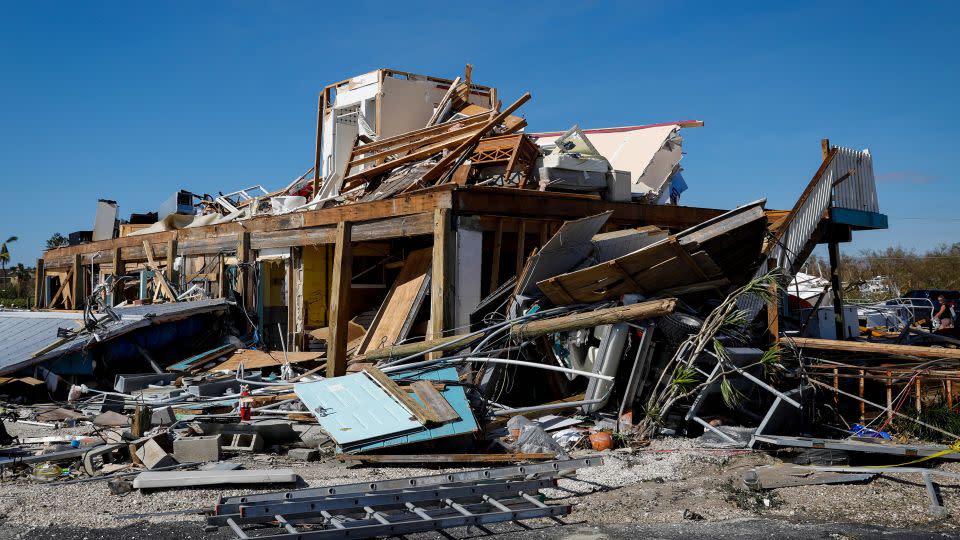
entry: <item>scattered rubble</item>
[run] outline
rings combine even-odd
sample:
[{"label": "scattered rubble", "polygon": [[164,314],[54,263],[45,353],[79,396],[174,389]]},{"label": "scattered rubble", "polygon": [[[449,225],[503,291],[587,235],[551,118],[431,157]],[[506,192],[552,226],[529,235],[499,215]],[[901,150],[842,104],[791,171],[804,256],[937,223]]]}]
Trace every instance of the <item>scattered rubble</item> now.
[{"label": "scattered rubble", "polygon": [[[607,505],[610,494],[633,495],[640,485],[698,481],[696,491],[715,494],[709,509],[673,493],[673,518],[692,521],[723,519],[743,510],[768,514],[808,511],[791,502],[798,489],[827,489],[822,484],[880,485],[888,474],[920,474],[929,494],[931,513],[945,516],[956,503],[933,494],[959,477],[938,467],[959,457],[954,427],[923,416],[923,410],[953,409],[959,342],[938,334],[935,348],[908,337],[922,335],[908,315],[897,338],[848,325],[841,291],[798,274],[814,246],[848,240],[854,231],[886,227],[876,199],[871,154],[823,143],[823,161],[791,211],[770,210],[763,199],[729,210],[682,207],[681,130],[703,126],[702,121],[532,134],[519,113],[530,93],[504,107],[495,89],[474,84],[470,69],[453,81],[383,69],[331,85],[321,95],[315,166],[285,187],[271,191],[260,185],[210,196],[179,190],[154,213],[119,222],[117,202],[100,200],[92,241],[49,250],[37,264],[36,312],[0,311],[0,394],[3,398],[0,467],[19,505],[36,503],[22,486],[40,484],[144,502],[146,494],[191,487],[208,501],[175,506],[233,530],[272,522],[279,537],[306,532],[357,537],[430,531],[470,525],[563,516],[592,496]],[[786,467],[766,453],[798,458],[808,449],[838,453],[855,468],[825,467],[815,459]],[[619,517],[646,520],[650,513],[619,502]],[[4,502],[8,517],[38,523]],[[105,526],[108,520],[87,516],[81,525]],[[438,474],[421,468],[477,467]],[[937,440],[916,441],[908,425]],[[153,503],[135,513],[164,512]],[[728,475],[730,464],[751,469]]]}]

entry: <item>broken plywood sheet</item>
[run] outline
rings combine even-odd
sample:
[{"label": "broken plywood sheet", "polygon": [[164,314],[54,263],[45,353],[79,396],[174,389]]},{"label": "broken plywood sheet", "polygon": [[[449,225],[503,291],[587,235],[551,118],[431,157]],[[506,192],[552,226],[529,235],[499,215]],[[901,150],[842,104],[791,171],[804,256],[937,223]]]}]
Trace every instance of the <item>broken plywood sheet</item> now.
[{"label": "broken plywood sheet", "polygon": [[665,291],[674,291],[704,283],[713,284],[741,283],[751,275],[759,259],[766,222],[761,200],[730,212],[671,237],[615,259],[599,264],[538,282],[538,286],[554,304],[589,303],[616,298],[626,293],[637,293],[649,296]]},{"label": "broken plywood sheet", "polygon": [[530,257],[525,268],[516,285],[515,294],[527,295],[534,291],[534,284],[541,280],[569,271],[588,257],[592,250],[591,238],[601,230],[613,212],[610,211],[576,220],[564,222],[556,233],[543,245],[541,249]]},{"label": "broken plywood sheet", "polygon": [[294,352],[272,351],[268,352],[252,349],[238,349],[228,359],[209,370],[210,372],[227,371],[236,371],[242,362],[245,369],[256,369],[283,365],[285,360],[292,364],[317,360],[324,357],[324,352]]},{"label": "broken plywood sheet", "polygon": [[637,293],[647,296],[651,296],[662,290],[708,281],[721,277],[719,269],[705,252],[698,252],[692,255],[683,250],[672,238],[616,259],[539,282],[538,286],[551,301],[558,305],[574,303],[589,303],[616,298],[627,293]]},{"label": "broken plywood sheet", "polygon": [[404,339],[408,334],[425,296],[429,283],[433,249],[425,248],[410,253],[380,308],[360,346],[358,353],[362,354],[369,350],[391,346]]}]

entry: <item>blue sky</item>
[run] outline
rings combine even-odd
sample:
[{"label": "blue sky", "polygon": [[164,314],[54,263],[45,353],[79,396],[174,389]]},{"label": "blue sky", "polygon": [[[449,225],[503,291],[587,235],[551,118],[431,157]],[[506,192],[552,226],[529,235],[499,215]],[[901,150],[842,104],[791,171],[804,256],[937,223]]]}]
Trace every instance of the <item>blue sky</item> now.
[{"label": "blue sky", "polygon": [[890,231],[859,233],[845,251],[900,245],[918,249],[955,241],[957,183],[953,166],[960,114],[956,101],[960,79],[954,23],[960,10],[957,3],[827,2],[780,3],[660,2],[587,2],[568,4],[494,1],[476,5],[442,2],[345,3],[346,13],[324,2],[3,2],[0,20],[0,182],[6,203],[0,212],[0,237],[20,236],[11,247],[13,261],[32,265],[50,234],[92,228],[96,199],[117,199],[123,216],[153,209],[179,188],[215,194],[258,183],[277,188],[312,166],[317,94],[325,84],[381,67],[453,77],[470,61],[476,82],[496,86],[506,102],[529,90],[534,98],[522,108],[533,130],[561,130],[573,125],[600,127],[689,119],[704,119],[706,128],[685,131],[685,204],[723,208],[767,196],[769,207],[790,208],[818,166],[822,136],[840,145],[871,149],[879,182],[881,208],[890,216]]}]

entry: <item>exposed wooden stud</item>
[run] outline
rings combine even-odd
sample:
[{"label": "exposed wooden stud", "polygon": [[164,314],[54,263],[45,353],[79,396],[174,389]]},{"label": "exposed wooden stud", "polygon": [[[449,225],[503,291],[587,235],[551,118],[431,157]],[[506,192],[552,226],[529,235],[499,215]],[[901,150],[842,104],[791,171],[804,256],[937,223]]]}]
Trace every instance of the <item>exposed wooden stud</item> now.
[{"label": "exposed wooden stud", "polygon": [[44,258],[38,258],[36,264],[35,270],[34,303],[34,307],[39,308],[44,307],[45,293],[45,283]]},{"label": "exposed wooden stud", "polygon": [[74,255],[73,265],[72,281],[70,290],[71,302],[71,309],[79,309],[82,307],[83,273],[83,268],[80,254]]},{"label": "exposed wooden stud", "polygon": [[830,144],[829,139],[825,138],[821,140],[821,144],[822,156],[824,160],[828,159],[830,156]]},{"label": "exposed wooden stud", "polygon": [[225,259],[223,255],[219,253],[218,258],[218,269],[217,276],[218,284],[217,297],[222,298],[226,297],[227,291],[227,274],[226,270]]},{"label": "exposed wooden stud", "polygon": [[172,239],[167,242],[166,267],[165,271],[167,280],[170,282],[174,282],[174,271],[175,261],[177,254],[177,239]]},{"label": "exposed wooden stud", "polygon": [[[237,239],[237,247],[236,251],[238,283],[237,286],[239,296],[245,300],[249,293],[251,296],[254,292],[248,284],[252,282],[251,274],[244,265],[250,262],[251,255],[250,246],[250,233],[245,231],[239,233]],[[250,305],[245,301],[243,302],[245,306]]]},{"label": "exposed wooden stud", "polygon": [[549,222],[545,220],[540,222],[540,229],[539,248],[541,248],[546,244],[550,237],[549,228]]},{"label": "exposed wooden stud", "polygon": [[334,259],[334,265],[331,289],[331,298],[328,318],[329,322],[331,340],[328,346],[326,376],[333,377],[345,375],[347,368],[347,359],[346,359],[350,310],[350,293],[352,277],[352,224],[348,222],[340,222],[337,226]]},{"label": "exposed wooden stud", "polygon": [[452,302],[454,297],[452,279],[455,261],[455,236],[452,230],[452,218],[450,210],[444,209],[436,209],[434,215],[434,237],[432,258],[430,322],[427,339],[437,339],[443,337],[444,330],[450,328],[453,313]]}]

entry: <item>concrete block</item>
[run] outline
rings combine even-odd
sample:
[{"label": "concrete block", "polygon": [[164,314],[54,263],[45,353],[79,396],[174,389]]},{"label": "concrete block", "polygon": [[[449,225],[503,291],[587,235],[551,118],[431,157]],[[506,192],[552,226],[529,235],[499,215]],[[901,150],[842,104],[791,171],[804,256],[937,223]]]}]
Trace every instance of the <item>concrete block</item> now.
[{"label": "concrete block", "polygon": [[180,463],[197,462],[204,462],[219,461],[221,456],[220,438],[216,436],[210,437],[186,437],[175,440],[173,446],[174,452],[174,456]]},{"label": "concrete block", "polygon": [[221,445],[224,451],[241,452],[255,452],[264,448],[264,440],[261,435],[254,433],[245,434],[243,433],[237,433],[235,434],[227,434],[221,435],[230,443]]},{"label": "concrete block", "polygon": [[137,458],[149,469],[175,465],[179,462],[175,458],[166,452],[155,439],[151,438],[146,441],[136,452]]},{"label": "concrete block", "polygon": [[319,450],[310,448],[293,448],[288,451],[287,456],[288,458],[303,461],[316,461],[319,457]]},{"label": "concrete block", "polygon": [[164,425],[164,426],[176,423],[176,417],[172,407],[168,406],[151,409],[151,425],[155,426]]}]

